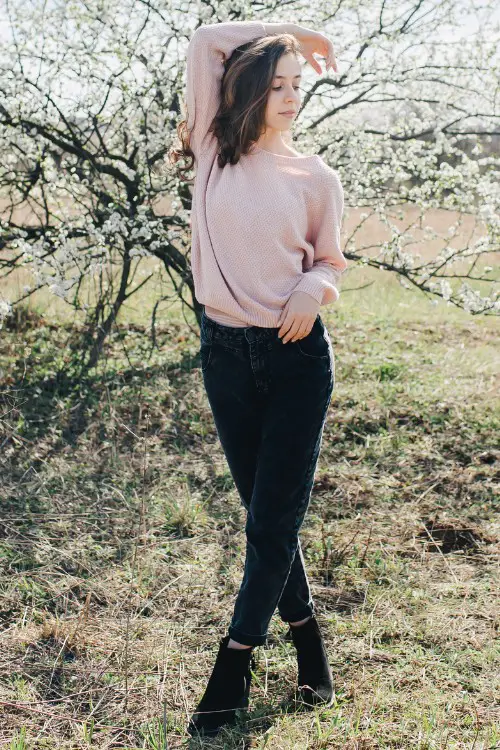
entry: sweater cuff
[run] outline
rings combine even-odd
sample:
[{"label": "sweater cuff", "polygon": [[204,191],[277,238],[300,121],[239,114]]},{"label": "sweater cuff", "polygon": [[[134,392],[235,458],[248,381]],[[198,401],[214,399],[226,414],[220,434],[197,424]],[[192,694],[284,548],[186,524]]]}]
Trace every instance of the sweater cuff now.
[{"label": "sweater cuff", "polygon": [[309,273],[306,273],[297,285],[293,291],[298,291],[306,293],[311,296],[321,305],[323,301],[324,294],[326,290],[330,291],[331,302],[337,301],[339,297],[339,292],[336,287],[322,279],[315,277]]}]

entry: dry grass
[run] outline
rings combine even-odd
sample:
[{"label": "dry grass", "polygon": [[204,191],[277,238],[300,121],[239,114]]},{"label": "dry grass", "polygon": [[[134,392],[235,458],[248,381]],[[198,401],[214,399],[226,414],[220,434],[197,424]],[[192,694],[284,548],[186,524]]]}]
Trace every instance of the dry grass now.
[{"label": "dry grass", "polygon": [[[80,386],[54,382],[55,363],[62,354],[69,332],[33,317],[17,330],[4,330],[1,343],[2,392],[0,564],[1,568],[0,746],[10,748],[239,748],[371,750],[375,748],[492,750],[500,742],[498,604],[498,459],[497,322],[473,317],[442,303],[436,306],[404,290],[387,275],[353,269],[339,304],[321,311],[334,345],[337,381],[327,420],[311,502],[301,534],[319,619],[326,637],[336,684],[336,702],[331,709],[295,714],[287,703],[297,677],[294,650],[277,615],[271,621],[268,646],[256,649],[258,661],[247,722],[204,744],[185,735],[186,722],[204,688],[219,640],[228,624],[244,566],[244,514],[214,428],[199,369],[198,340],[187,328],[176,305],[163,322],[161,351],[144,363],[137,329],[148,305],[128,311],[136,326],[111,340],[96,379]],[[168,745],[159,739],[165,715]],[[370,283],[361,293],[346,290]],[[122,354],[126,344],[132,368]]]}]

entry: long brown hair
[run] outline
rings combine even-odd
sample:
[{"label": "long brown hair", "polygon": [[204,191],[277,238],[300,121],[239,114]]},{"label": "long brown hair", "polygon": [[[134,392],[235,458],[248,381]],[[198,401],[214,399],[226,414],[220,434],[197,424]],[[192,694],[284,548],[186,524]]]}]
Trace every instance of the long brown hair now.
[{"label": "long brown hair", "polygon": [[[268,96],[272,86],[278,61],[282,55],[290,53],[297,55],[300,50],[299,41],[291,34],[284,33],[265,36],[239,46],[224,63],[224,71],[221,83],[220,105],[208,132],[213,132],[219,143],[218,156],[218,164],[222,169],[227,163],[236,164],[242,154],[248,153],[251,145],[257,141],[265,128],[265,113]],[[170,163],[175,164],[182,158],[191,161],[186,167],[178,167],[179,177],[186,179],[184,174],[193,168],[195,157],[190,145],[187,123],[189,115],[185,104],[186,117],[177,125],[176,129],[181,145],[173,147],[168,152]]]}]

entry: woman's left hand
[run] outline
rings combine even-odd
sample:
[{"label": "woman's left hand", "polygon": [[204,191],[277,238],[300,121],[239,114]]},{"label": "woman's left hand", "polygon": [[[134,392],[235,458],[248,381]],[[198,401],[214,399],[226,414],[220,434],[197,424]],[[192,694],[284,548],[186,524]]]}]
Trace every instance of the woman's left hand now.
[{"label": "woman's left hand", "polygon": [[281,313],[278,323],[280,329],[277,336],[287,335],[283,339],[283,343],[287,343],[290,340],[295,341],[308,335],[313,326],[320,308],[320,304],[310,295],[304,292],[296,291],[291,294]]},{"label": "woman's left hand", "polygon": [[329,38],[320,32],[298,25],[294,30],[293,34],[300,43],[300,51],[303,57],[308,61],[318,74],[323,73],[320,65],[313,55],[315,53],[325,58],[325,73],[328,72],[329,67],[333,68],[336,73],[338,69],[333,47],[333,44]]}]

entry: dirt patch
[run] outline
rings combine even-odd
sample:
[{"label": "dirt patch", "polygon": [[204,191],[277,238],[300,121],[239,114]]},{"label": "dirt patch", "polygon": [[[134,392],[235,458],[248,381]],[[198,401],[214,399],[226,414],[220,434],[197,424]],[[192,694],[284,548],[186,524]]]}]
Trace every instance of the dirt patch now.
[{"label": "dirt patch", "polygon": [[336,588],[324,586],[322,587],[316,584],[314,598],[329,611],[334,611],[347,614],[351,614],[361,607],[364,603],[366,599],[366,591],[362,589],[350,588]]},{"label": "dirt patch", "polygon": [[471,524],[465,525],[461,520],[454,520],[440,521],[436,519],[421,519],[424,527],[416,536],[418,539],[422,539],[428,552],[439,552],[446,554],[457,551],[477,552],[481,550],[485,544],[490,544],[495,541],[487,537],[479,531],[479,529]]}]

